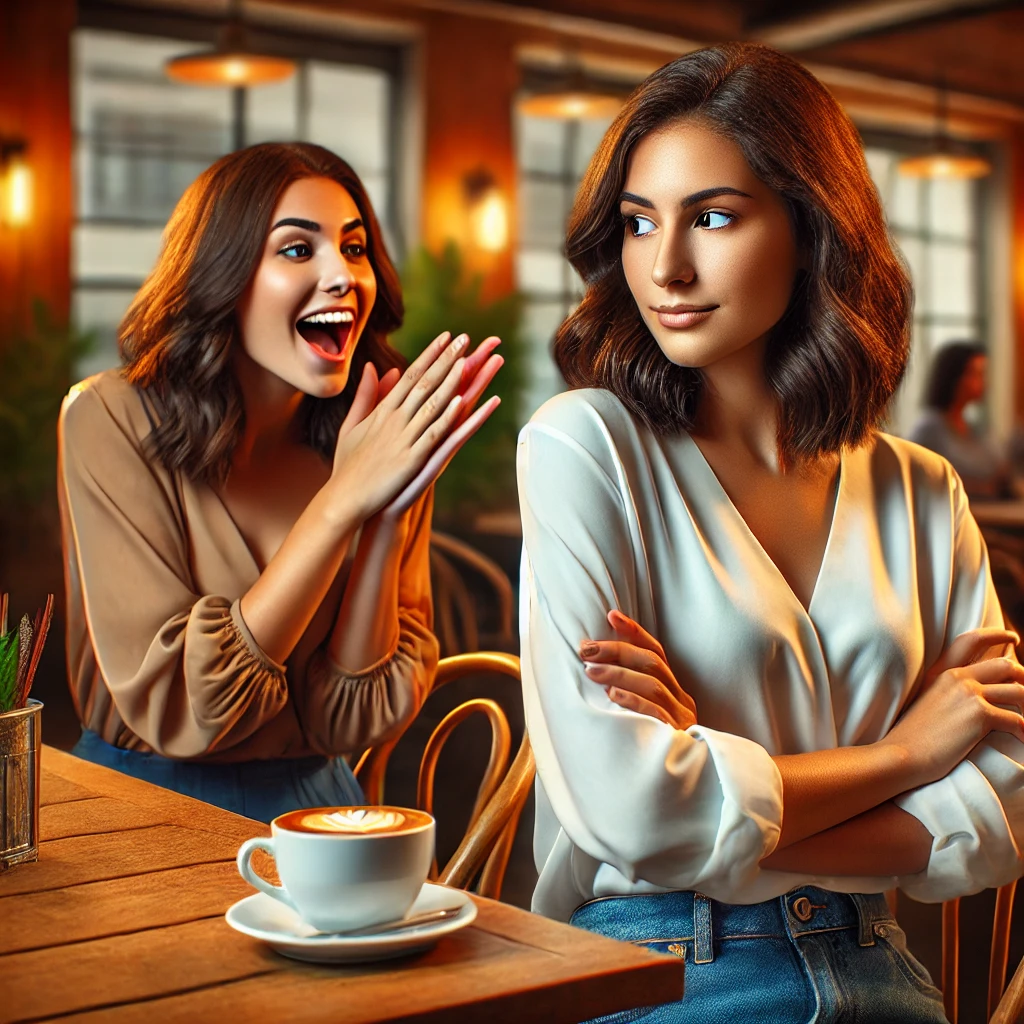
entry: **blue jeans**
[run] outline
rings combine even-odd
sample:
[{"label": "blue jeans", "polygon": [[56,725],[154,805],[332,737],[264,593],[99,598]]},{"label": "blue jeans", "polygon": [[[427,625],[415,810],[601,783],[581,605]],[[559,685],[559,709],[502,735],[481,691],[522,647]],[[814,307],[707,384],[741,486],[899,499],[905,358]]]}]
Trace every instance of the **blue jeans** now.
[{"label": "blue jeans", "polygon": [[728,905],[689,891],[601,898],[585,903],[574,912],[570,922],[578,927],[675,955],[685,960],[685,997],[679,1002],[618,1013],[597,1019],[604,1024],[639,1021],[648,1024],[698,1024],[762,1022],[766,1024],[944,1024],[942,997],[923,966],[908,952],[905,935],[894,920],[882,895],[842,894],[806,885],[778,898],[752,905]]},{"label": "blue jeans", "polygon": [[259,821],[268,822],[279,815],[299,807],[344,806],[364,803],[364,796],[348,764],[341,758],[314,757],[226,763],[210,763],[170,759],[157,754],[125,750],[108,744],[94,732],[84,729],[81,737],[71,752],[76,756]]}]

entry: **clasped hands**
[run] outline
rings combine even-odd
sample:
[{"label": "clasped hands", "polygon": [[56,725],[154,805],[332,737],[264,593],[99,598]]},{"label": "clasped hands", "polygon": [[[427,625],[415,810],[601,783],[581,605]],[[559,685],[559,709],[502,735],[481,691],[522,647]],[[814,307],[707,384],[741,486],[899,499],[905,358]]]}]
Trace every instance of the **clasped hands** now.
[{"label": "clasped hands", "polygon": [[355,502],[357,518],[362,521],[374,516],[399,520],[443,470],[454,455],[501,403],[495,395],[474,412],[477,402],[503,363],[502,357],[493,353],[500,339],[489,337],[467,356],[469,338],[463,334],[452,340],[449,331],[437,336],[403,373],[394,367],[378,379],[373,363],[366,363],[351,406],[339,430],[331,479],[348,500]]},{"label": "clasped hands", "polygon": [[[943,776],[991,731],[1005,732],[1024,742],[1024,668],[1011,656],[991,656],[996,650],[1011,654],[1020,637],[1008,629],[985,627],[965,632],[956,638],[928,670],[915,696],[881,742],[901,745],[916,764],[919,785]],[[697,723],[696,703],[674,677],[661,644],[636,622],[615,609],[606,617],[619,639],[604,641],[585,639],[578,648],[588,678],[605,689],[610,699],[620,707],[654,718],[682,731]]]}]

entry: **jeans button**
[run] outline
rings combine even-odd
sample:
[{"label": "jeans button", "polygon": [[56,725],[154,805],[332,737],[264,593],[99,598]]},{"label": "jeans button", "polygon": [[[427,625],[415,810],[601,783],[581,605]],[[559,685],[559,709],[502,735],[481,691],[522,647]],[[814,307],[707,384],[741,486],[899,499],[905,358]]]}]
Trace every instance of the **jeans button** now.
[{"label": "jeans button", "polygon": [[888,937],[889,933],[889,929],[887,925],[878,923],[875,923],[873,930],[877,936],[884,939]]},{"label": "jeans button", "polygon": [[791,907],[793,913],[801,922],[805,922],[809,921],[813,913],[813,908],[808,897],[802,896],[797,898],[792,902]]}]

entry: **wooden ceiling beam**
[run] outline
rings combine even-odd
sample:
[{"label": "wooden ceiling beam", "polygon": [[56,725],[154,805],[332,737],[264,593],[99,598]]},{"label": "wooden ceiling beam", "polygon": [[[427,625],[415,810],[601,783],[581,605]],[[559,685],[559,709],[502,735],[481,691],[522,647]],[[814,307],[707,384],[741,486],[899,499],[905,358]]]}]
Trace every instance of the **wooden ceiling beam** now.
[{"label": "wooden ceiling beam", "polygon": [[749,37],[788,51],[801,51],[932,20],[964,16],[1011,5],[1007,0],[862,0],[829,9],[754,27],[748,33]]}]

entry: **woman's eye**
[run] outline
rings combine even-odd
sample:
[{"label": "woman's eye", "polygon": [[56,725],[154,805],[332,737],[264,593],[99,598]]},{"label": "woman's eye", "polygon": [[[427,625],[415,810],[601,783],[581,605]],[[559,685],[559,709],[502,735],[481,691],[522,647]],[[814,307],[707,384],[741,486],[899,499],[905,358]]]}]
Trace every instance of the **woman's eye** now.
[{"label": "woman's eye", "polygon": [[308,243],[304,242],[294,242],[279,250],[279,255],[284,255],[290,258],[305,258],[312,255],[312,250]]},{"label": "woman's eye", "polygon": [[647,234],[654,229],[655,225],[650,219],[639,215],[632,215],[627,218],[627,224],[634,237],[641,237]]},{"label": "woman's eye", "polygon": [[362,258],[366,253],[366,245],[360,242],[354,242],[343,245],[341,250],[344,255],[356,258]]},{"label": "woman's eye", "polygon": [[697,218],[695,226],[702,228],[714,230],[724,227],[731,223],[734,219],[733,215],[728,214],[715,211],[706,211]]}]

